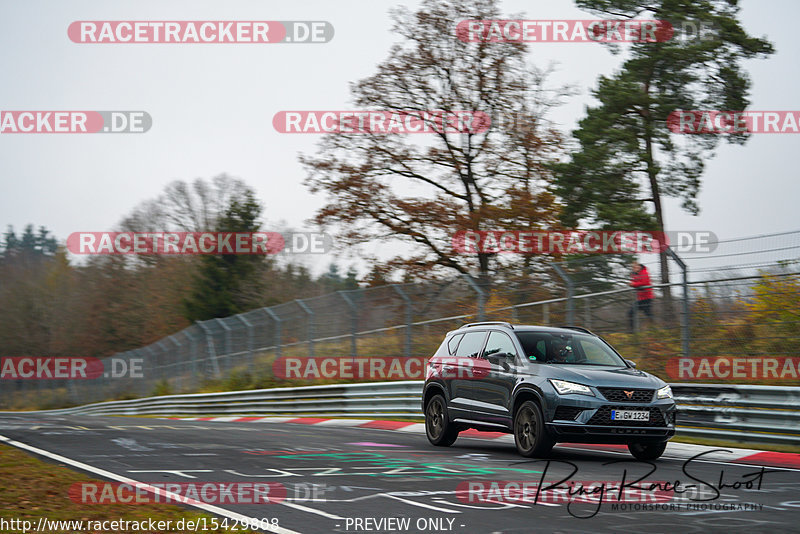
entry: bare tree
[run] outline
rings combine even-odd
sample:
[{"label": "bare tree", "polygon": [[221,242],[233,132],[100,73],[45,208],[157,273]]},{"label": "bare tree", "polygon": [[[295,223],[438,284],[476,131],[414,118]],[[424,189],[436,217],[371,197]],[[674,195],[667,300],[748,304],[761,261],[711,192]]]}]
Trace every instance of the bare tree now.
[{"label": "bare tree", "polygon": [[195,232],[212,231],[216,229],[220,217],[233,200],[243,200],[252,189],[242,180],[222,174],[211,179],[210,183],[200,177],[190,183],[178,180],[171,182],[157,198],[144,201],[122,220],[121,227],[127,231],[153,232],[158,231],[180,231]]},{"label": "bare tree", "polygon": [[426,135],[399,135],[368,133],[326,134],[316,155],[300,157],[308,172],[307,184],[312,192],[325,192],[328,202],[314,217],[319,225],[336,227],[344,244],[358,244],[373,241],[398,241],[412,244],[412,252],[385,262],[372,258],[379,265],[421,277],[434,277],[444,272],[476,273],[484,280],[510,262],[517,266],[528,260],[485,253],[466,255],[453,251],[452,235],[460,230],[549,228],[557,219],[558,205],[549,190],[550,178],[546,165],[555,159],[561,148],[561,137],[545,119],[547,111],[558,102],[564,90],[546,90],[546,71],[527,65],[523,43],[466,42],[456,37],[456,24],[465,19],[500,19],[496,0],[425,0],[416,14],[403,9],[393,10],[394,30],[404,40],[394,46],[373,75],[350,86],[358,109],[396,111],[419,115],[436,110],[484,113],[493,120],[489,129],[467,128],[455,133],[439,132]]}]

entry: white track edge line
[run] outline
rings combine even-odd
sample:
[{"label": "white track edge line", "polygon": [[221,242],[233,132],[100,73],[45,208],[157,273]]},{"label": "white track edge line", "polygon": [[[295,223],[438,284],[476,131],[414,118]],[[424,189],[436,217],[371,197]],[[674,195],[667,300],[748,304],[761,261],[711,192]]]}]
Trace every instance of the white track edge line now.
[{"label": "white track edge line", "polygon": [[[11,439],[0,434],[0,441],[12,446],[29,451],[34,453],[113,480],[130,484],[135,484],[149,492],[179,501],[184,498],[179,495],[106,470],[99,468],[20,442]],[[249,526],[252,520],[254,524],[259,523],[259,530],[266,530],[275,534],[301,534],[299,532],[281,527],[262,528],[258,519],[253,518],[212,505],[198,502],[197,504],[187,504],[192,507],[204,510],[213,514],[229,518],[241,523],[247,521]]]}]

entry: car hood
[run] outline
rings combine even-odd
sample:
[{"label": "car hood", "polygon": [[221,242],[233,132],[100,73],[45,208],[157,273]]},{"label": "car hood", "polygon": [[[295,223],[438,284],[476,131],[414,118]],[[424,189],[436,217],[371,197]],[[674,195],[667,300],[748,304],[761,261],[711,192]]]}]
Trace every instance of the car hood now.
[{"label": "car hood", "polygon": [[571,381],[595,387],[619,387],[657,389],[666,385],[662,380],[648,373],[633,368],[623,367],[603,367],[580,365],[561,365],[549,364],[546,375],[550,378]]}]

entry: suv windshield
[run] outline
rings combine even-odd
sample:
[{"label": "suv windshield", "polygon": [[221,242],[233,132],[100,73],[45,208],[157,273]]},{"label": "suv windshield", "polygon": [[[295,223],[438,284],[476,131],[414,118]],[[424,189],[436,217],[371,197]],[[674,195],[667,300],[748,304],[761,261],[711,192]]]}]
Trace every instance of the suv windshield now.
[{"label": "suv windshield", "polygon": [[529,360],[543,363],[593,365],[606,366],[626,366],[625,362],[613,350],[597,337],[579,333],[572,334],[541,332],[515,332]]}]

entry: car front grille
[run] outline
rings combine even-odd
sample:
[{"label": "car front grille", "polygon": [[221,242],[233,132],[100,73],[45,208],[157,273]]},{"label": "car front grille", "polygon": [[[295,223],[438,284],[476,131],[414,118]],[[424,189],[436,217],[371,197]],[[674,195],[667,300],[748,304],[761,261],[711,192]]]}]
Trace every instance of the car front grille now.
[{"label": "car front grille", "polygon": [[[638,426],[661,427],[667,426],[661,409],[655,407],[645,408],[636,408],[629,406],[603,406],[597,410],[595,414],[590,418],[587,424],[592,425],[615,426]],[[643,411],[647,410],[651,413],[648,421],[637,421],[633,420],[621,421],[611,420],[611,410],[630,410]]]},{"label": "car front grille", "polygon": [[575,420],[580,413],[585,410],[582,408],[566,406],[560,406],[556,408],[554,416],[554,420]]},{"label": "car front grille", "polygon": [[[608,400],[612,402],[627,402],[648,403],[652,401],[655,390],[649,389],[636,389],[614,388],[598,388],[602,395]],[[631,395],[627,396],[629,392]]]}]

